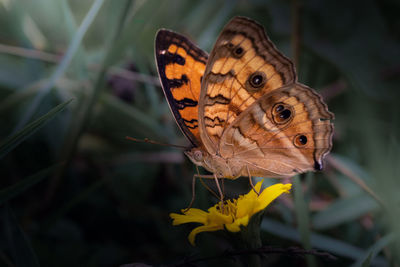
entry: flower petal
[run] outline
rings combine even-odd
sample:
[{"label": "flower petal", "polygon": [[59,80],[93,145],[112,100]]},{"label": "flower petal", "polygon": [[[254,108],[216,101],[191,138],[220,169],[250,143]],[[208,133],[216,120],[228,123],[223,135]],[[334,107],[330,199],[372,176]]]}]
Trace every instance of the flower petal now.
[{"label": "flower petal", "polygon": [[247,193],[244,197],[256,198],[258,197],[258,193],[257,195],[256,192],[260,192],[262,184],[264,180],[262,180],[258,182],[257,183],[254,187],[255,190],[251,189],[249,193]]},{"label": "flower petal", "polygon": [[283,184],[279,183],[268,187],[269,188],[265,188],[258,198],[258,204],[254,211],[254,213],[256,213],[266,208],[269,204],[283,193],[289,193],[291,188],[292,184]]},{"label": "flower petal", "polygon": [[237,201],[237,207],[236,214],[236,218],[240,218],[245,216],[248,215],[250,216],[254,214],[254,211],[257,206],[258,206],[258,202],[257,198],[252,199],[248,198],[242,198]]},{"label": "flower petal", "polygon": [[195,222],[199,223],[206,224],[207,220],[208,213],[202,210],[194,208],[192,208],[182,214],[171,213],[169,214],[173,221],[172,225],[178,225],[186,223]]},{"label": "flower petal", "polygon": [[[222,213],[217,209],[217,205],[219,205],[219,202],[218,204],[210,208],[209,211],[208,223],[215,224],[221,224],[231,223],[233,219],[232,220],[232,215],[228,214],[229,215],[226,215]],[[225,208],[227,208],[226,206]]]},{"label": "flower petal", "polygon": [[241,230],[240,225],[247,226],[249,221],[249,216],[247,215],[241,218],[237,218],[234,222],[230,224],[226,224],[225,226],[228,231],[233,232],[239,232]]},{"label": "flower petal", "polygon": [[212,231],[216,231],[224,229],[222,224],[220,225],[206,225],[197,227],[192,230],[188,237],[189,242],[193,245],[191,246],[195,246],[195,238],[198,233],[207,231],[211,232]]}]

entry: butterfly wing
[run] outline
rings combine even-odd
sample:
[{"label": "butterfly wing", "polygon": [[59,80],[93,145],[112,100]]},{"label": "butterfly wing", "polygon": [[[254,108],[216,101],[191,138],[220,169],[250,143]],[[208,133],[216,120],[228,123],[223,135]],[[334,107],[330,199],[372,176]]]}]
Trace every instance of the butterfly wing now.
[{"label": "butterfly wing", "polygon": [[202,50],[185,37],[177,33],[162,29],[157,32],[155,43],[155,54],[159,76],[165,96],[177,123],[182,131],[195,147],[201,145],[198,123],[198,104],[200,95],[201,81],[205,68],[208,56],[207,53]]},{"label": "butterfly wing", "polygon": [[296,83],[273,91],[257,100],[228,127],[221,139],[221,156],[225,158],[234,158],[244,165],[248,166],[253,176],[285,177],[311,170],[322,170],[322,161],[324,157],[330,150],[332,146],[333,124],[329,121],[335,117],[327,108],[320,95],[310,88],[304,85]]},{"label": "butterfly wing", "polygon": [[199,114],[200,136],[208,152],[212,154],[218,154],[220,139],[224,131],[237,117],[262,96],[285,85],[296,82],[296,73],[292,62],[280,53],[269,39],[261,25],[254,21],[243,17],[234,17],[223,29],[216,42],[208,60],[202,85],[199,106]]}]

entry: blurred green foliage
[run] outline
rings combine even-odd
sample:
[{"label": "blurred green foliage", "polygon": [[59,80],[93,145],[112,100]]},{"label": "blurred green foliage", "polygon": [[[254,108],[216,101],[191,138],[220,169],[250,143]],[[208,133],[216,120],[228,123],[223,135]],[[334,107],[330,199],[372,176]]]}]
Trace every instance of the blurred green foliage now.
[{"label": "blurred green foliage", "polygon": [[[177,1],[138,0],[134,1],[22,0],[0,0],[0,147],[2,151],[0,165],[0,266],[115,266],[136,262],[152,264],[174,264],[194,254],[204,257],[221,253],[231,245],[226,241],[208,233],[199,235],[196,248],[191,247],[186,239],[191,226],[172,227],[168,214],[186,207],[190,203],[192,174],[196,171],[179,149],[127,141],[125,135],[183,145],[189,144],[176,126],[158,82],[154,59],[154,35],[159,28],[168,28],[190,37],[209,52],[222,26],[235,15],[249,16],[265,26],[269,36],[283,53],[291,57],[293,23],[301,28],[300,43],[299,80],[320,92],[336,116],[333,152],[326,160],[325,170],[295,181],[297,195],[279,199],[267,213],[262,225],[264,245],[286,248],[292,246],[320,249],[336,256],[337,261],[329,261],[323,257],[305,259],[283,254],[269,255],[265,262],[270,265],[311,265],[398,266],[400,262],[400,193],[400,106],[398,102],[400,98],[400,2],[393,0],[371,1],[299,1],[300,12],[299,21],[293,21],[293,1],[223,1],[219,0]],[[198,185],[194,207],[206,208],[216,202],[208,191]],[[246,178],[226,183],[227,195],[234,196],[249,190]],[[197,263],[201,266],[226,264],[234,265],[238,262],[222,259]],[[63,111],[52,108],[73,98]]]}]

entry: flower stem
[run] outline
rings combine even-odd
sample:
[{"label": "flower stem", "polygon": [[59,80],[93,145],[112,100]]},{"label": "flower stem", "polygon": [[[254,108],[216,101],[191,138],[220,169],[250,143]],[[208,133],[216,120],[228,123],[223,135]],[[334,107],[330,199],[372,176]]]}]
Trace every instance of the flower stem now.
[{"label": "flower stem", "polygon": [[[263,217],[264,211],[261,211],[253,216],[250,220],[247,227],[243,227],[239,233],[240,235],[240,240],[237,244],[238,248],[243,249],[257,249],[262,247],[262,243],[260,235],[260,225],[262,217]],[[246,266],[254,266],[256,267],[261,266],[261,254],[255,253],[244,255],[241,259],[245,267]]]}]

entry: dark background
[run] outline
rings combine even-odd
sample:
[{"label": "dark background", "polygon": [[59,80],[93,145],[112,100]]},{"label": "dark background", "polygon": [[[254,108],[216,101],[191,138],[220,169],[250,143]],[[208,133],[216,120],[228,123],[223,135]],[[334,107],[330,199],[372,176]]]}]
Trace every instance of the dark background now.
[{"label": "dark background", "polygon": [[[188,36],[203,49],[209,52],[221,28],[235,15],[248,16],[264,25],[270,38],[285,55],[293,59],[293,47],[299,47],[298,80],[316,89],[323,97],[336,117],[333,151],[327,159],[325,171],[294,179],[294,194],[279,198],[267,211],[262,226],[263,244],[280,248],[314,248],[336,255],[337,261],[330,261],[324,256],[310,258],[294,257],[289,253],[270,255],[263,261],[270,266],[278,265],[345,266],[367,264],[378,266],[399,265],[400,171],[400,30],[400,2],[394,0],[372,1],[281,1],[223,1],[217,0],[195,1],[88,1],[19,0],[0,2],[0,266],[79,266],[115,266],[135,262],[159,265],[176,263],[188,256],[201,257],[217,255],[232,247],[229,240],[218,235],[203,233],[198,236],[196,247],[190,247],[187,236],[194,225],[172,227],[168,213],[187,207],[191,197],[191,182],[195,169],[179,149],[132,142],[125,139],[126,135],[182,145],[188,144],[176,125],[158,82],[154,57],[154,35],[159,28],[168,28]],[[197,186],[195,207],[206,209],[217,201],[203,186]],[[228,196],[236,196],[249,190],[248,180],[243,178],[226,184]],[[65,109],[28,128],[24,127],[70,99]],[[222,259],[195,263],[201,266],[223,264],[232,266],[241,262]]]}]

